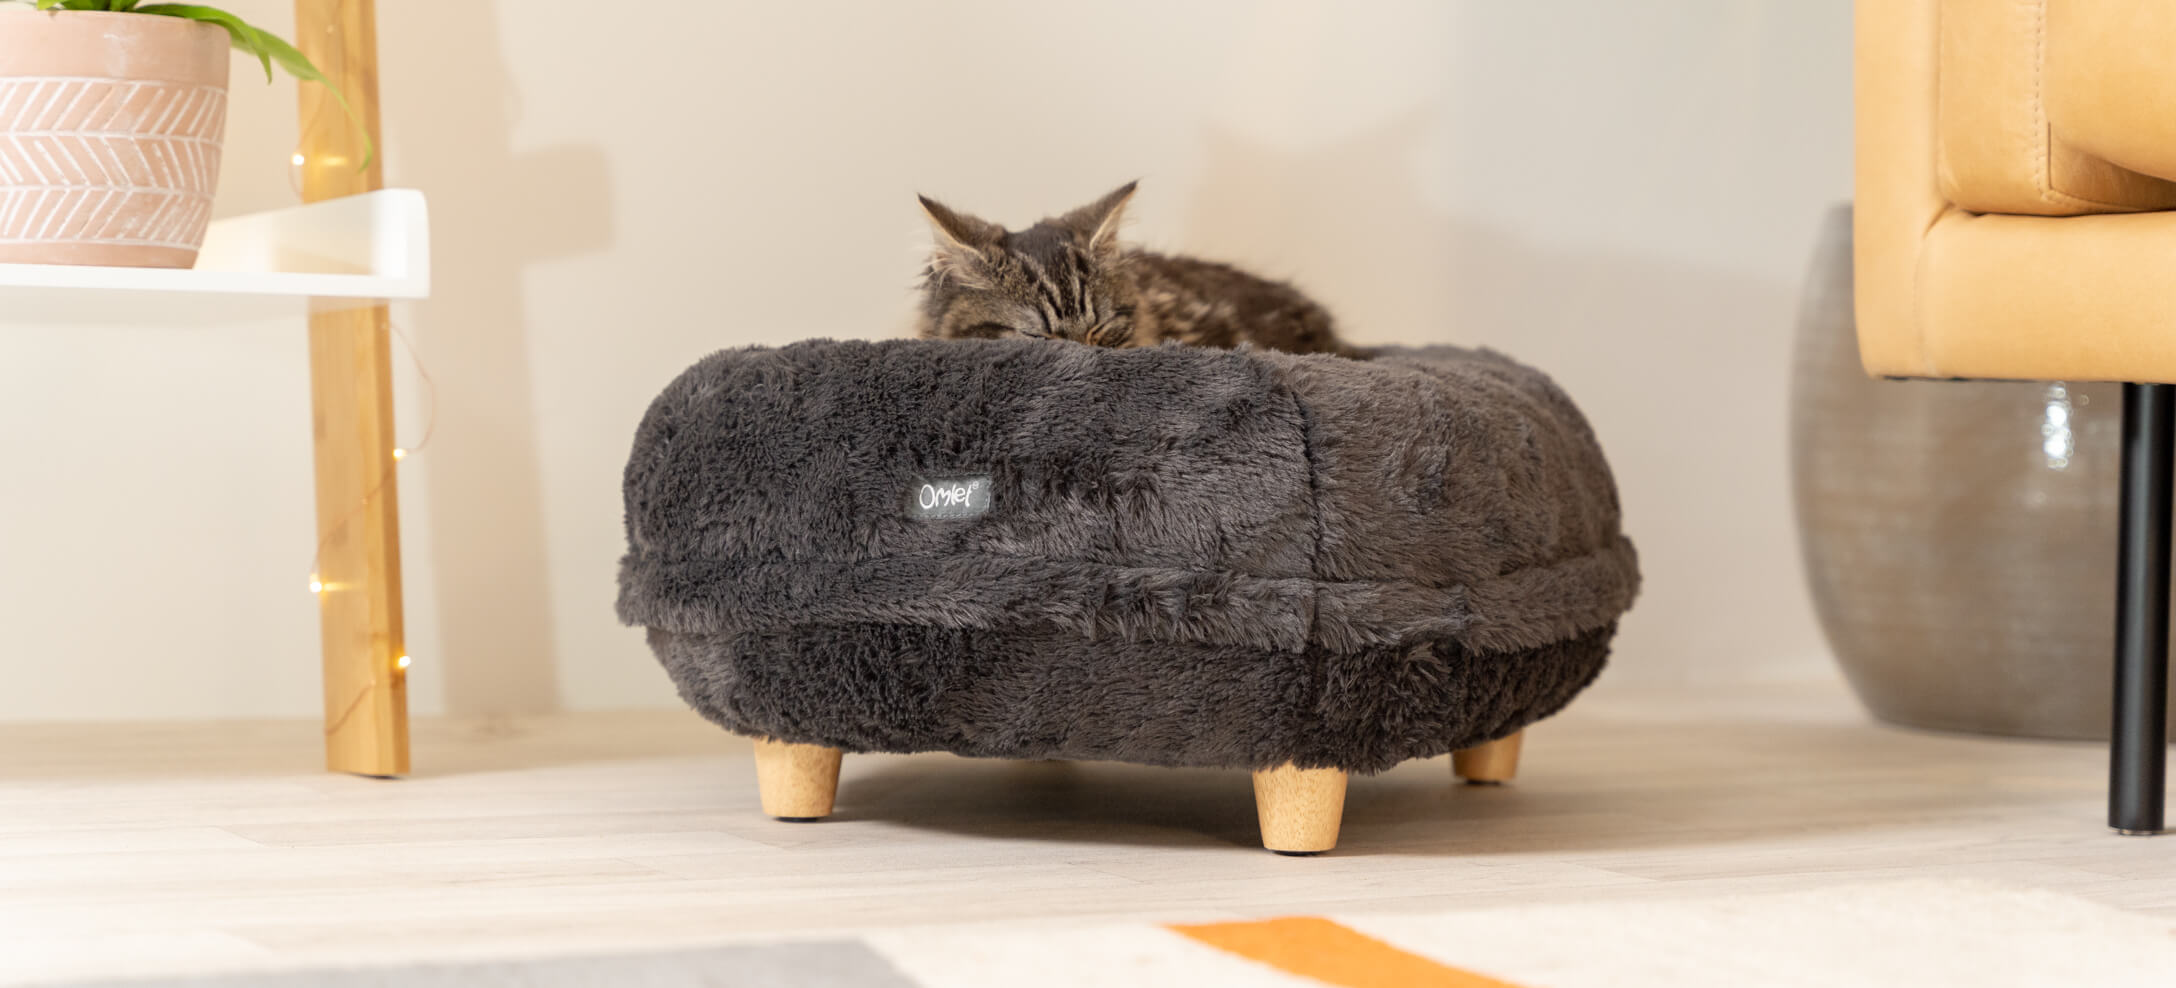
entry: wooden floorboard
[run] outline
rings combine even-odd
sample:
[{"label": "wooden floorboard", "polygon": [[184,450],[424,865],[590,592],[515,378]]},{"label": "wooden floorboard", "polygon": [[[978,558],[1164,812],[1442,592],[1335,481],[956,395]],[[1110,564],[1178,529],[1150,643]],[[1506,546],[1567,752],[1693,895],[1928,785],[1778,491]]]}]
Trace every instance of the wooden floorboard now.
[{"label": "wooden floorboard", "polygon": [[0,979],[21,980],[638,949],[929,922],[1087,917],[1197,920],[1325,911],[1406,910],[1788,890],[1838,882],[1937,877],[2057,890],[2126,909],[2176,918],[2176,838],[2117,838],[2101,827],[2105,760],[2098,745],[1977,739],[1874,726],[1834,687],[1598,693],[1528,732],[1517,782],[1501,788],[1456,786],[1445,758],[1353,780],[1338,852],[1302,860],[1259,851],[1249,775],[1121,766],[848,755],[835,816],[819,824],[780,824],[759,815],[749,745],[684,714],[639,713],[479,721],[417,720],[414,777],[387,782],[323,773],[313,723],[0,726],[0,965]]}]

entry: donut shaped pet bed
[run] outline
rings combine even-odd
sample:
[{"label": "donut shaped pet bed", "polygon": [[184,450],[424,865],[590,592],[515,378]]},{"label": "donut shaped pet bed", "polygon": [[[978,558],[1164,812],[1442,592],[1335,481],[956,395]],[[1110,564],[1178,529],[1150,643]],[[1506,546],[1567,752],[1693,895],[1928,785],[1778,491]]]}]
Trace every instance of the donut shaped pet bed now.
[{"label": "donut shaped pet bed", "polygon": [[1028,759],[1094,759],[1253,771],[1267,847],[1309,853],[1334,845],[1346,775],[1455,751],[1458,774],[1482,782],[1509,778],[1520,728],[1561,708],[1596,676],[1639,579],[1611,477],[1591,431],[1568,398],[1542,374],[1490,352],[1445,348],[1377,351],[1371,360],[1181,347],[1105,349],[1048,341],[811,342],[720,352],[690,367],[655,400],[639,428],[623,482],[629,550],[620,567],[619,617],[639,626],[686,701],[715,723],[754,738],[766,813],[795,820],[829,813],[841,752],[922,752]]}]

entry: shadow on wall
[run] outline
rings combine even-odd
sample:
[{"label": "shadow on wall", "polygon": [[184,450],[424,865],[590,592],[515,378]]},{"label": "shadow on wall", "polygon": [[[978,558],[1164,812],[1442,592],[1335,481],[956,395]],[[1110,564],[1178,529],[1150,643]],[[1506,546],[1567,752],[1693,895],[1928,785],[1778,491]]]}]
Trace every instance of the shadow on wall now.
[{"label": "shadow on wall", "polygon": [[1548,370],[1581,405],[1611,458],[1625,512],[1625,527],[1640,549],[1644,580],[1640,601],[1626,621],[1618,655],[1647,681],[1797,677],[1828,666],[1801,581],[1790,513],[1785,411],[1795,289],[1782,282],[1668,262],[1668,258],[1599,250],[1551,249],[1494,231],[1467,228],[1455,234],[1450,280],[1463,337]]},{"label": "shadow on wall", "polygon": [[1294,149],[1272,146],[1209,124],[1202,132],[1203,166],[1181,225],[1183,240],[1172,249],[1235,262],[1268,276],[1292,281],[1333,309],[1344,335],[1359,343],[1440,342],[1458,338],[1430,319],[1451,309],[1448,221],[1425,204],[1415,171],[1438,113],[1434,107],[1415,107],[1339,140]]},{"label": "shadow on wall", "polygon": [[504,60],[498,18],[505,5],[466,2],[381,8],[389,64],[442,67],[414,73],[432,84],[411,89],[433,103],[430,112],[386,114],[399,145],[400,180],[433,193],[435,298],[419,307],[413,341],[436,379],[437,431],[428,462],[429,547],[445,682],[445,709],[450,714],[524,713],[562,709],[549,587],[535,407],[522,289],[524,269],[532,263],[604,248],[612,241],[606,153],[596,145],[566,146],[516,153],[512,134],[520,110]]},{"label": "shadow on wall", "polygon": [[1339,141],[1288,150],[1213,129],[1206,132],[1205,166],[1175,249],[1236,261],[1313,291],[1332,308],[1348,338],[1371,344],[1451,343],[1494,348],[1548,372],[1574,397],[1602,440],[1624,503],[1626,529],[1640,548],[1645,584],[1615,649],[1620,669],[1647,683],[1805,671],[1788,667],[1823,654],[1800,583],[1786,488],[1785,392],[1795,298],[1790,284],[1678,263],[1668,255],[1540,243],[1452,216],[1429,202],[1420,182],[1430,127],[1444,125],[1433,111],[1411,111]]}]

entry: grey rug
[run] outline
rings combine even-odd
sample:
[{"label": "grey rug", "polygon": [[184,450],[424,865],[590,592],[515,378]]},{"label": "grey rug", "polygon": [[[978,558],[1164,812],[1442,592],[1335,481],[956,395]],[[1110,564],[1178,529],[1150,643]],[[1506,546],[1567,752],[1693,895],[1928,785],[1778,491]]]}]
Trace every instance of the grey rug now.
[{"label": "grey rug", "polygon": [[860,941],[826,940],[669,952],[370,969],[317,970],[179,979],[97,982],[88,984],[110,988],[151,988],[155,986],[202,988],[471,988],[646,988],[650,986],[717,986],[721,988],[912,988],[917,983],[902,976],[890,963]]}]

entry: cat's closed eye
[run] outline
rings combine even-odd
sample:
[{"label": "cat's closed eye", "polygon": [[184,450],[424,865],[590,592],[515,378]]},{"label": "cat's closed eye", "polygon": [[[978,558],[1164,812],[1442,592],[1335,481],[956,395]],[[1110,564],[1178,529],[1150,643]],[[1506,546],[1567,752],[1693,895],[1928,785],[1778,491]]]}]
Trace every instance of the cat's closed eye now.
[{"label": "cat's closed eye", "polygon": [[1089,330],[1083,341],[1095,346],[1112,347],[1124,345],[1132,337],[1132,326],[1129,320],[1122,318],[1115,318],[1099,324]]}]

